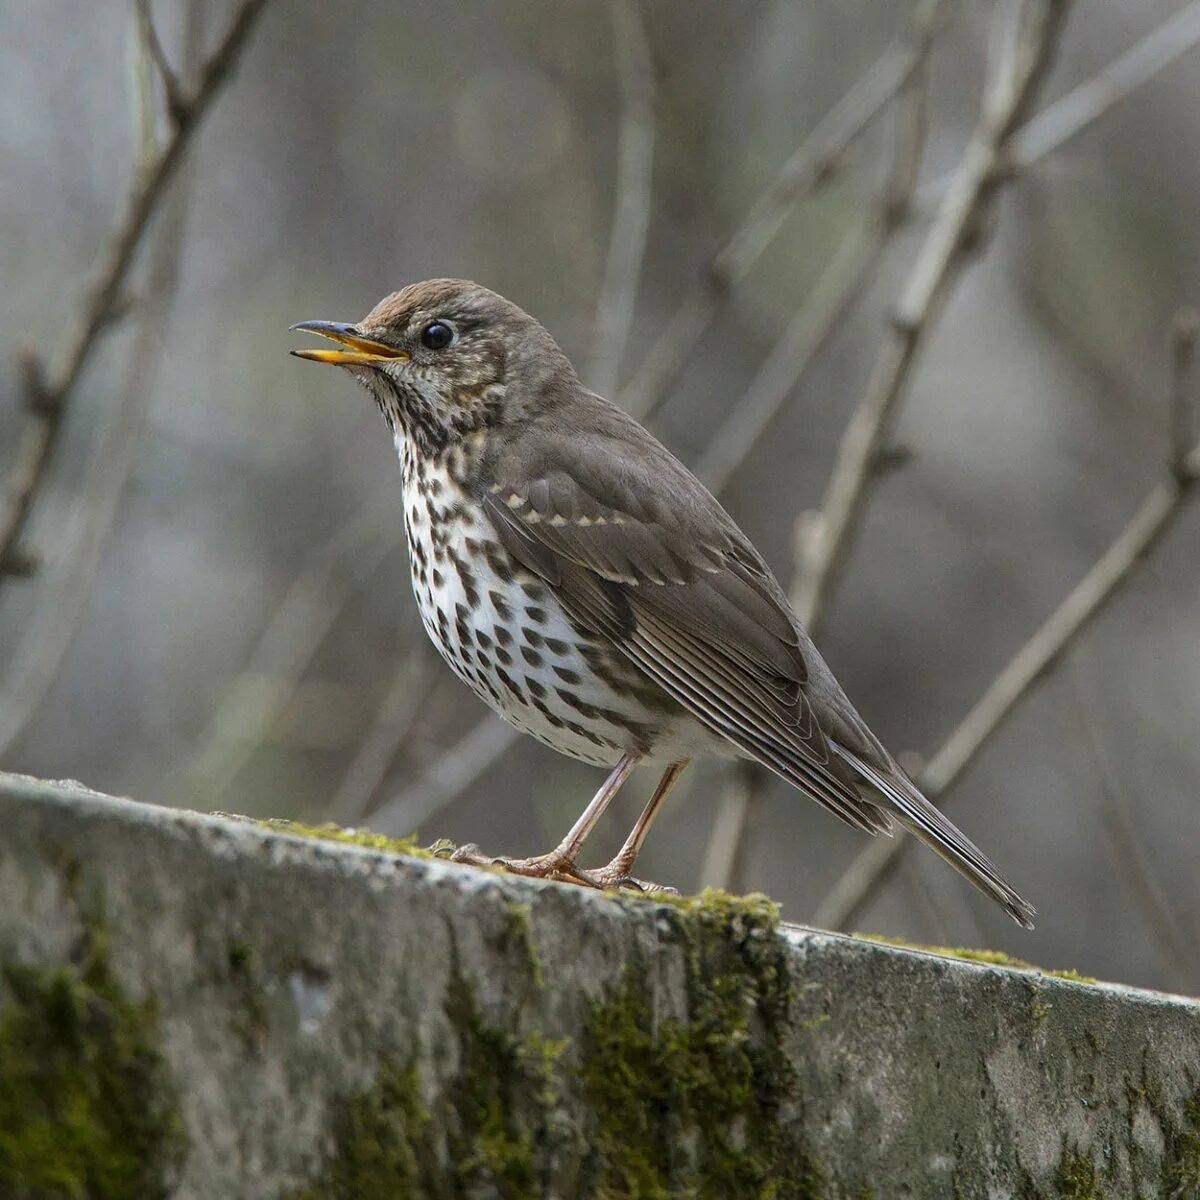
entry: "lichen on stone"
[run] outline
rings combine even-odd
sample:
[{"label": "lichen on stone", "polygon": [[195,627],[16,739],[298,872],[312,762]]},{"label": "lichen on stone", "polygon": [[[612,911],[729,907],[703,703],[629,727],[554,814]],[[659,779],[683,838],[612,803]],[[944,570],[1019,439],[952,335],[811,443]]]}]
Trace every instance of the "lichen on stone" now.
[{"label": "lichen on stone", "polygon": [[59,1197],[92,1200],[154,1199],[168,1196],[187,1147],[174,1082],[161,1052],[158,1008],[152,996],[139,1002],[129,998],[111,970],[107,932],[101,923],[86,924],[80,955],[70,964],[42,967],[8,960],[0,965],[5,995],[0,1001],[0,1195],[17,1200]]}]

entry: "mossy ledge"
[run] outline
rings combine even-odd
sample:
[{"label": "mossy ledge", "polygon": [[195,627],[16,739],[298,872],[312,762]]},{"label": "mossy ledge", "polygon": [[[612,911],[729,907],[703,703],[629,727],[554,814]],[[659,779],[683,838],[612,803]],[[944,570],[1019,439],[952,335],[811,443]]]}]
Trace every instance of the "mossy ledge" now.
[{"label": "mossy ledge", "polygon": [[131,1001],[115,977],[110,964],[108,934],[101,920],[86,924],[73,961],[49,968],[6,959],[0,966],[0,1195],[9,1200],[42,1200],[50,1197],[85,1200],[158,1200],[170,1196],[186,1147],[175,1084],[160,1050],[159,1008],[153,998]]},{"label": "mossy ledge", "polygon": [[856,931],[852,936],[859,939],[900,947],[938,956],[995,966],[1000,966],[1023,972],[1029,972],[1082,984],[1096,984],[1099,980],[1070,968],[1062,969],[1045,968],[1001,951],[982,948],[951,947],[910,942],[902,938]]},{"label": "mossy ledge", "polygon": [[[414,843],[318,828],[305,838],[286,828],[133,804],[67,785],[0,776],[0,962],[14,968],[0,978],[0,1093],[19,1098],[0,1114],[0,1133],[11,1135],[0,1197],[179,1197],[197,1200],[371,1200],[384,1196],[752,1198],[756,1200],[879,1200],[892,1195],[1033,1200],[1200,1197],[1200,1007],[1191,1001],[1029,972],[987,954],[988,966],[782,924],[764,897],[615,898],[412,855]],[[55,1055],[64,1010],[96,1067],[81,1086],[75,1057]],[[122,1097],[140,1096],[136,1110],[105,1102],[97,1078]],[[72,1119],[38,1125],[38,1114],[62,1108]],[[13,1130],[24,1156],[12,1167]]]}]

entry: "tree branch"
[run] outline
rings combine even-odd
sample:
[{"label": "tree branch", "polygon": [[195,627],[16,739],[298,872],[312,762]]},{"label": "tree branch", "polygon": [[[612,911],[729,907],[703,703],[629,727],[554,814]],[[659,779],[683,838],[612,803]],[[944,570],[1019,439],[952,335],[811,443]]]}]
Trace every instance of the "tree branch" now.
[{"label": "tree branch", "polygon": [[[1168,477],[1151,491],[1132,519],[1071,593],[1007,664],[917,777],[918,786],[935,802],[949,791],[1023,697],[1059,662],[1062,656],[1135,573],[1137,568],[1162,539],[1200,483],[1200,444],[1181,453],[1179,428],[1189,425],[1189,408],[1173,401]],[[858,854],[819,907],[813,923],[828,928],[844,928],[856,921],[905,853],[910,838],[900,831],[889,843],[877,839]],[[1191,358],[1183,359],[1176,350],[1173,355],[1175,380],[1191,371]],[[1171,392],[1176,397],[1182,385],[1175,381]]]},{"label": "tree branch", "polygon": [[845,432],[818,519],[814,520],[804,546],[799,582],[793,597],[794,608],[811,635],[820,625],[829,596],[836,585],[856,535],[883,440],[906,393],[919,352],[935,324],[944,299],[968,259],[1000,185],[1008,178],[1009,141],[1032,103],[1054,53],[1070,0],[1014,0],[1004,6],[1003,42],[998,61],[993,64],[979,123],[894,309],[890,335],[876,362],[867,393]]},{"label": "tree branch", "polygon": [[[798,380],[860,294],[889,241],[908,216],[924,150],[927,127],[927,62],[922,63],[895,101],[897,127],[888,174],[877,207],[864,230],[855,230],[846,238],[802,308],[731,415],[714,436],[696,471],[715,490],[723,487],[794,388]],[[757,823],[771,775],[762,767],[749,767],[724,789],[705,855],[703,880],[706,885],[738,890],[745,856],[743,843],[750,827]],[[797,526],[806,533],[813,514],[804,514]]]},{"label": "tree branch", "polygon": [[712,257],[699,280],[620,395],[619,402],[634,415],[646,420],[651,418],[716,315],[727,293],[746,275],[780,229],[790,209],[802,195],[813,193],[835,178],[851,148],[912,77],[927,56],[935,33],[940,0],[922,0],[911,36],[891,46],[823,118],[782,167],[776,177]]},{"label": "tree branch", "polygon": [[1193,1],[1097,73],[1039,114],[1029,119],[1013,139],[1012,150],[1013,168],[1023,170],[1057,150],[1200,42],[1200,0]]},{"label": "tree branch", "polygon": [[30,519],[37,491],[45,480],[73,391],[103,332],[120,313],[125,283],[143,236],[199,124],[231,72],[268,0],[242,0],[215,51],[204,63],[194,93],[183,102],[167,140],[137,167],[127,205],[100,255],[92,283],[73,321],[64,329],[48,365],[29,354],[22,361],[23,390],[31,421],[17,452],[16,462],[0,501],[0,582],[22,558],[19,545]]},{"label": "tree branch", "polygon": [[651,212],[654,148],[654,72],[639,0],[614,0],[611,10],[621,105],[614,213],[604,277],[597,306],[595,344],[587,377],[590,386],[603,395],[614,395],[619,383],[620,369],[634,312]]},{"label": "tree branch", "polygon": [[330,818],[341,824],[357,824],[369,815],[371,804],[399,751],[428,700],[430,687],[441,664],[422,630],[412,634],[411,644],[374,714],[371,727],[344,774],[330,806]]},{"label": "tree branch", "polygon": [[1098,782],[1101,814],[1113,856],[1135,902],[1140,908],[1150,934],[1158,949],[1160,963],[1180,991],[1192,991],[1200,982],[1200,960],[1194,938],[1190,936],[1175,912],[1140,837],[1139,823],[1108,753],[1075,672],[1068,671],[1081,738]]},{"label": "tree branch", "polygon": [[[59,571],[44,589],[5,673],[0,702],[0,758],[6,753],[37,712],[57,676],[84,613],[140,447],[140,439],[159,361],[156,351],[170,317],[177,288],[186,219],[187,173],[186,165],[151,238],[147,276],[134,339],[126,358],[128,366],[90,445],[78,494],[74,496],[53,556]],[[153,61],[144,34],[140,40],[142,52],[134,69],[138,98],[137,139],[143,161],[153,154],[156,103],[152,87]],[[194,64],[201,50],[204,2],[197,0],[187,6],[182,55],[185,63]]]},{"label": "tree branch", "polygon": [[[1012,137],[1009,169],[1021,174],[1061,148],[1200,42],[1200,0],[1192,2],[1106,66],[1031,119]],[[929,181],[918,190],[915,206],[922,211],[936,204],[945,196],[953,176],[946,175]]]},{"label": "tree branch", "polygon": [[394,500],[390,498],[362,506],[314,550],[281,599],[271,609],[271,615],[241,673],[212,707],[207,728],[186,760],[172,768],[157,789],[160,794],[178,796],[181,801],[202,810],[211,809],[279,719],[295,693],[297,685],[347,600],[378,568],[394,547]]}]

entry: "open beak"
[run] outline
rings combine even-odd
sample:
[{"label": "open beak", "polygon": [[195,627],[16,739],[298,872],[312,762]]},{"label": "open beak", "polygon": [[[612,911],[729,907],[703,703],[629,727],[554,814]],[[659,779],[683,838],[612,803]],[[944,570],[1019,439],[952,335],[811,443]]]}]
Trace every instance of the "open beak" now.
[{"label": "open beak", "polygon": [[403,361],[410,357],[408,353],[395,347],[361,336],[353,325],[326,321],[309,321],[295,324],[289,328],[293,331],[304,331],[314,333],[339,343],[348,349],[290,350],[291,355],[314,361],[338,365],[367,365],[385,361]]}]

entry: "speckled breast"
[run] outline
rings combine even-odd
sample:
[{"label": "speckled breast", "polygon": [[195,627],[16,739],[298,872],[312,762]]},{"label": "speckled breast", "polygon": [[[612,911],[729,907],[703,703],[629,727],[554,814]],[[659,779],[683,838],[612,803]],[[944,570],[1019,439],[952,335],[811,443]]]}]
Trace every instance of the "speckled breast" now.
[{"label": "speckled breast", "polygon": [[616,649],[569,620],[547,584],[512,559],[500,544],[488,520],[470,496],[452,458],[433,461],[418,459],[399,446],[404,472],[405,523],[414,592],[425,629],[451,668],[481,699],[515,727],[563,754],[597,765],[611,766],[627,751],[658,758],[670,755],[660,743],[670,739],[680,711]]}]

